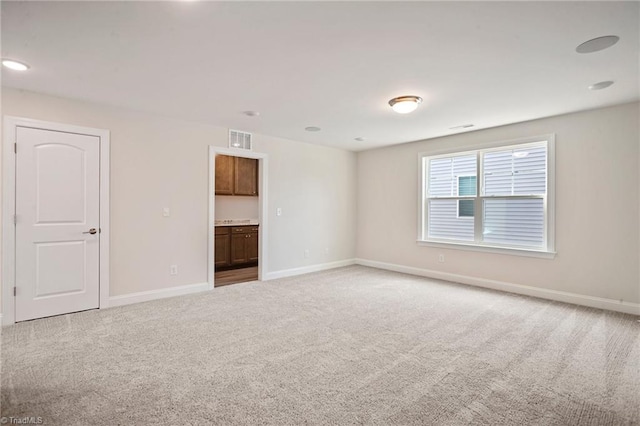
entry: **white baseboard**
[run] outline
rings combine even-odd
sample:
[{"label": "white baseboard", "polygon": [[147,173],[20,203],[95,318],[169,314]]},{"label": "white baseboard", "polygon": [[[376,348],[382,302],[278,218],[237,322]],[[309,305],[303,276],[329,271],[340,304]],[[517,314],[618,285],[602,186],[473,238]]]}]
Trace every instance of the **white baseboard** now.
[{"label": "white baseboard", "polygon": [[170,297],[208,291],[209,289],[208,283],[200,283],[181,286],[155,290],[134,293],[109,297],[109,307],[119,306],[148,301]]},{"label": "white baseboard", "polygon": [[356,263],[356,259],[349,259],[345,260],[337,261],[321,264],[319,264],[296,268],[290,269],[271,272],[267,273],[263,280],[270,280],[298,275],[325,270],[346,266],[353,265]]},{"label": "white baseboard", "polygon": [[[148,301],[170,297],[195,293],[205,291],[209,291],[209,287],[208,283],[194,284],[155,290],[141,292],[109,297],[109,307],[113,307]],[[263,277],[263,281],[292,276],[352,265],[356,263],[355,259],[345,260],[290,269],[266,273],[266,277]]]},{"label": "white baseboard", "polygon": [[636,315],[640,315],[640,304],[616,300],[547,289],[498,281],[487,279],[406,266],[363,259],[356,259],[355,264],[381,269],[453,282],[497,290],[579,305],[609,310]]}]

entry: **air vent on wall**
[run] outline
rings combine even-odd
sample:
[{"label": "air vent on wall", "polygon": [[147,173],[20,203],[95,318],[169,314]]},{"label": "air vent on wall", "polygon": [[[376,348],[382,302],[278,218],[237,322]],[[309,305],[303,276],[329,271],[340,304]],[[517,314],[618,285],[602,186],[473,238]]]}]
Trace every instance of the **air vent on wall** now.
[{"label": "air vent on wall", "polygon": [[251,150],[252,148],[252,134],[245,132],[229,129],[229,148],[233,148]]}]

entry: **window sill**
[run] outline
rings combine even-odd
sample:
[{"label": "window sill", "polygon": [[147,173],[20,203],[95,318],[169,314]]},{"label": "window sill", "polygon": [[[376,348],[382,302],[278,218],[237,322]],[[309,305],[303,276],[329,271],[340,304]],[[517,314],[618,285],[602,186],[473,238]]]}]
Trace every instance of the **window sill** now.
[{"label": "window sill", "polygon": [[549,259],[553,259],[556,255],[556,251],[550,251],[519,248],[510,248],[469,244],[461,242],[460,243],[422,240],[417,240],[417,244],[420,246],[425,246],[452,249],[501,254],[530,257]]}]

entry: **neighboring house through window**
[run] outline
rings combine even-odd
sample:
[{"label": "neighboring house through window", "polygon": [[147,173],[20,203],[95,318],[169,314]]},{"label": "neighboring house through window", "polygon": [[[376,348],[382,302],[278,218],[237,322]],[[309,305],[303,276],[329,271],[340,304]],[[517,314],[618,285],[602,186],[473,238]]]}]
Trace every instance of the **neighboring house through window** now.
[{"label": "neighboring house through window", "polygon": [[465,246],[474,248],[523,252],[554,253],[554,237],[554,139],[552,134],[544,137],[486,145],[480,149],[455,151],[435,155],[421,154],[422,175],[422,193],[421,208],[422,218],[419,241],[432,244]]},{"label": "neighboring house through window", "polygon": [[[458,196],[476,196],[476,191],[477,181],[476,176],[457,176],[457,182]],[[471,218],[474,217],[474,199],[460,199],[458,202],[458,218],[467,217]]]}]

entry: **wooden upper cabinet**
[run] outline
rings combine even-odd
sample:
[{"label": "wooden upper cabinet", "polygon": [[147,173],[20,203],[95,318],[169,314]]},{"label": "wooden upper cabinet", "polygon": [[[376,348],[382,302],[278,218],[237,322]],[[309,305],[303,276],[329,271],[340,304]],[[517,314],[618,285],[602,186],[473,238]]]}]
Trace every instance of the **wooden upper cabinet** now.
[{"label": "wooden upper cabinet", "polygon": [[233,195],[234,175],[235,166],[234,157],[223,155],[216,155],[215,160],[215,195]]},{"label": "wooden upper cabinet", "polygon": [[258,196],[258,160],[240,157],[235,157],[223,155],[216,155],[215,186],[215,195],[231,195]]},{"label": "wooden upper cabinet", "polygon": [[235,157],[235,171],[234,194],[239,195],[258,196],[258,160],[249,158]]}]

